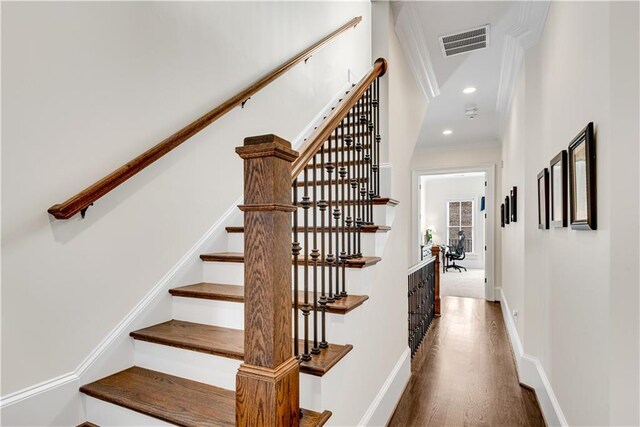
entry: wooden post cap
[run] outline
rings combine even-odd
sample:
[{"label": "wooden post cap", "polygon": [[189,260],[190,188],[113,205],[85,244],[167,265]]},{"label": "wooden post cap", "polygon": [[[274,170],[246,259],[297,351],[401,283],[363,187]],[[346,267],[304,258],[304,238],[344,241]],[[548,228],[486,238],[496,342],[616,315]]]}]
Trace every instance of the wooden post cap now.
[{"label": "wooden post cap", "polygon": [[247,137],[244,140],[244,146],[253,145],[267,143],[277,143],[286,147],[291,148],[291,143],[288,141],[273,134],[266,134],[262,135]]},{"label": "wooden post cap", "polygon": [[244,145],[240,147],[236,147],[236,152],[241,158],[245,159],[265,157],[275,157],[292,162],[299,156],[299,153],[291,148],[290,142],[272,134],[263,135],[248,137],[244,139]]}]

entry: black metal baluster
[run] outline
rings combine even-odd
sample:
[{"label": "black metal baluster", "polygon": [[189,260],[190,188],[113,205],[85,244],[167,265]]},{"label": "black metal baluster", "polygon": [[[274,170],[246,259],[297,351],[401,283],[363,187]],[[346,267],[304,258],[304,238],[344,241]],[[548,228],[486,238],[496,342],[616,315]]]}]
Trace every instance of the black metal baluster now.
[{"label": "black metal baluster", "polygon": [[369,221],[368,217],[369,209],[367,185],[368,177],[368,165],[369,161],[367,153],[368,134],[367,129],[368,129],[367,106],[367,92],[366,90],[361,99],[362,104],[361,125],[363,134],[362,139],[362,174],[363,180],[361,183],[360,189],[362,202],[362,226],[366,225]]},{"label": "black metal baluster", "polygon": [[301,358],[304,362],[312,359],[309,350],[309,322],[310,306],[308,302],[309,278],[309,218],[308,211],[311,205],[310,199],[308,193],[308,166],[304,168],[304,194],[302,198],[302,207],[304,212],[303,221],[304,256],[304,288],[303,303],[301,310],[303,314],[304,324],[304,336],[303,351]]},{"label": "black metal baluster", "polygon": [[326,264],[325,257],[326,250],[325,243],[326,230],[325,229],[325,218],[327,206],[327,202],[325,198],[325,165],[324,144],[320,149],[321,169],[321,173],[320,177],[321,181],[321,191],[320,200],[318,203],[318,207],[320,211],[322,233],[321,234],[321,251],[320,255],[321,261],[321,294],[319,302],[321,309],[321,341],[319,345],[320,348],[328,348],[328,343],[326,340],[326,308],[327,302],[326,287],[326,275],[325,268]]},{"label": "black metal baluster", "polygon": [[376,113],[377,109],[376,90],[375,80],[371,86],[371,123],[372,127],[371,134],[372,167],[372,182],[373,198],[378,197],[377,181],[379,160],[375,142],[375,131],[377,123]]},{"label": "black metal baluster", "polygon": [[363,125],[364,118],[363,111],[363,104],[362,97],[357,101],[358,109],[358,131],[356,139],[356,154],[357,159],[356,170],[357,177],[356,181],[357,185],[357,207],[356,230],[357,240],[356,253],[356,257],[362,257],[361,244],[361,230],[364,220],[363,215],[364,211],[363,207],[364,199],[364,192],[362,188],[363,170],[363,162],[362,143],[364,134]]},{"label": "black metal baluster", "polygon": [[373,84],[369,87],[368,94],[368,115],[367,150],[369,154],[369,178],[367,182],[369,214],[368,217],[368,225],[374,225],[374,215],[373,200],[375,196],[375,173],[374,169],[375,159],[375,154],[373,148],[373,142],[374,138],[373,133],[374,129],[372,99],[373,101]]},{"label": "black metal baluster", "polygon": [[311,352],[313,354],[319,354],[320,352],[318,341],[318,294],[317,290],[318,278],[318,271],[317,271],[319,255],[317,236],[318,231],[317,226],[317,208],[316,208],[318,200],[317,195],[317,153],[313,158],[313,192],[312,190],[313,198],[312,204],[313,208],[313,248],[311,252],[311,257],[313,264],[313,346]]},{"label": "black metal baluster", "polygon": [[[297,359],[299,356],[298,342],[299,338],[298,306],[299,305],[298,296],[299,281],[298,272],[298,266],[300,250],[300,244],[298,240],[298,211],[296,210],[293,214],[293,226],[292,230],[293,234],[292,252],[293,258],[293,276],[294,298],[294,314],[293,318],[294,326],[294,355]],[[296,178],[293,183],[293,205],[297,207],[298,201],[298,182]]]},{"label": "black metal baluster", "polygon": [[348,126],[348,117],[341,122],[341,133],[342,137],[341,142],[341,165],[340,169],[341,185],[341,224],[341,242],[340,261],[342,268],[342,289],[340,293],[341,297],[347,297],[346,288],[346,260],[347,262],[345,223],[346,223],[345,200],[347,197],[346,190],[347,168],[345,162],[345,140],[347,136],[345,133],[345,120],[347,120],[347,128]]},{"label": "black metal baluster", "polygon": [[[336,126],[334,139],[335,151],[336,170],[335,189],[335,201],[333,213],[335,228],[329,232],[335,233],[335,287],[334,299],[341,299],[340,290],[340,265],[338,257],[340,253],[339,248],[339,226],[341,214],[339,192],[340,185],[338,177],[338,173],[339,169],[337,167],[338,163],[339,137],[338,139],[339,130]],[[344,138],[344,133],[342,133],[342,138]]]},{"label": "black metal baluster", "polygon": [[380,188],[380,143],[381,139],[380,132],[380,119],[379,115],[380,109],[380,99],[379,82],[379,78],[375,79],[376,95],[375,105],[376,115],[376,121],[375,140],[377,155],[377,162],[376,169],[377,167],[376,182],[376,197],[379,197],[381,189]]},{"label": "black metal baluster", "polygon": [[[331,137],[328,138],[328,158],[325,166],[328,176],[327,184],[328,200],[328,221],[329,229],[331,226],[331,213],[333,208],[332,187],[332,175],[335,168],[332,162],[331,141]],[[334,254],[332,253],[333,243],[331,230],[328,231],[328,252],[326,255],[326,260],[328,276],[327,286],[328,288],[328,294],[327,301],[332,302],[336,301],[333,295],[333,271],[332,267],[335,260]]]},{"label": "black metal baluster", "polygon": [[365,180],[362,185],[364,191],[363,204],[364,211],[363,225],[370,224],[371,217],[370,212],[371,198],[370,200],[369,190],[371,178],[370,168],[371,162],[370,149],[369,151],[370,143],[370,133],[369,126],[370,122],[369,111],[369,91],[368,88],[363,97],[364,109],[364,115],[363,128],[365,135],[363,138],[363,157],[364,163],[363,167],[364,171],[363,173]]},{"label": "black metal baluster", "polygon": [[353,252],[352,251],[351,239],[352,233],[352,228],[354,220],[352,213],[352,181],[352,173],[351,158],[353,139],[352,135],[353,133],[353,109],[347,114],[347,128],[348,134],[345,138],[346,153],[347,187],[347,196],[346,200],[347,208],[347,217],[345,222],[347,227],[347,257],[351,256]]}]

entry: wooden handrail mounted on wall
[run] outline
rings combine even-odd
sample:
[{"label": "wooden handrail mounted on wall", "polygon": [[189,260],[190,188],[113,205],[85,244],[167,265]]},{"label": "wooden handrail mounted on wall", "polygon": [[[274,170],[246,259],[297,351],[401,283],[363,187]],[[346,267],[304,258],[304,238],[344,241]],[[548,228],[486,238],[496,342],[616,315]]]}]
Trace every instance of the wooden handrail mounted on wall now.
[{"label": "wooden handrail mounted on wall", "polygon": [[307,59],[339,35],[361,22],[362,16],[354,18],[324,38],[265,75],[254,83],[234,96],[145,152],[114,171],[110,174],[60,204],[55,204],[47,211],[57,219],[68,219],[80,212],[83,216],[87,208],[97,200],[181,144],[236,107],[244,104],[246,100],[299,63]]}]

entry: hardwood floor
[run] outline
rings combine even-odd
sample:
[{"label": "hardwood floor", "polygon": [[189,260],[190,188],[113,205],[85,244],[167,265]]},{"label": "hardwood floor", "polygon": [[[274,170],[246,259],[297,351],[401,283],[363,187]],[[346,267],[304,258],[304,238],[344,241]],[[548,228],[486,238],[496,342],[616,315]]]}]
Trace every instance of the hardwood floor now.
[{"label": "hardwood floor", "polygon": [[412,362],[412,376],[388,426],[545,426],[534,392],[519,385],[516,369],[505,325],[502,317],[500,304],[472,298],[444,297],[442,301],[442,317],[435,320]]}]

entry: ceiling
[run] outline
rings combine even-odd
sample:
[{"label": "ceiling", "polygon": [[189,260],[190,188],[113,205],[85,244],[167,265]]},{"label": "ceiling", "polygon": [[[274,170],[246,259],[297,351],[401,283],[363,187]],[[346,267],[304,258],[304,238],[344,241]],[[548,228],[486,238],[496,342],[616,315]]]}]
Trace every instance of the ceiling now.
[{"label": "ceiling", "polygon": [[[414,73],[429,103],[416,148],[467,146],[498,144],[518,69],[523,57],[522,53],[541,32],[546,18],[547,2],[501,1],[497,2],[479,1],[463,2],[430,1],[426,2],[398,2],[394,4],[395,29]],[[439,42],[439,37],[485,25],[490,24],[489,36],[490,42],[488,48],[450,57],[444,57]],[[468,104],[474,104],[478,110],[477,116],[471,121],[464,113]],[[465,95],[462,91],[467,87],[476,87],[475,93]],[[453,131],[450,135],[442,135],[445,129]]]}]

